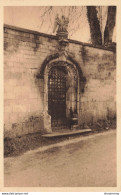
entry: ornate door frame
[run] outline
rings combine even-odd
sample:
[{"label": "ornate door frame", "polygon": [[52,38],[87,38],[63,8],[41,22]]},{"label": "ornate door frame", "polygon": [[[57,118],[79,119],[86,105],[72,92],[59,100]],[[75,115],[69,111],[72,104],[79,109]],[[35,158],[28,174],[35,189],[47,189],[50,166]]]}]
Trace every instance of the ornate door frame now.
[{"label": "ornate door frame", "polygon": [[56,66],[63,66],[67,72],[68,76],[67,96],[66,101],[66,114],[68,118],[70,114],[70,110],[71,108],[73,112],[77,112],[77,116],[79,112],[79,76],[78,71],[75,65],[70,62],[70,61],[53,60],[47,64],[45,68],[44,75],[44,129],[46,133],[52,133],[51,122],[51,117],[48,113],[48,77],[49,71],[50,71],[52,67]]}]

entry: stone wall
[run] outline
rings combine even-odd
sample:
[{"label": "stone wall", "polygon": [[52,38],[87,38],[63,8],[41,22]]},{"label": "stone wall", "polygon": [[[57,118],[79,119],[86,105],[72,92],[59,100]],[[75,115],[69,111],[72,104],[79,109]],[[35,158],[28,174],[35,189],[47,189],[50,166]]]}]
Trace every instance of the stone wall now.
[{"label": "stone wall", "polygon": [[[75,41],[69,39],[69,43],[63,51],[62,47],[61,50],[56,36],[49,35],[6,25],[4,27],[4,113],[5,133],[5,137],[12,137],[19,136],[30,133],[40,132],[44,132],[44,87],[45,87],[43,79],[38,77],[39,74],[42,70],[43,66],[47,64],[51,56],[56,56],[61,58],[61,61],[67,61],[67,57],[70,56],[72,60],[78,64],[83,74],[86,79],[84,89],[79,88],[79,109],[78,118],[80,127],[83,127],[85,123],[95,122],[99,119],[105,119],[108,117],[112,117],[112,118],[116,116],[116,69],[116,59],[115,52],[101,48],[97,48],[90,45]],[[55,58],[52,57],[51,61]]]},{"label": "stone wall", "polygon": [[87,80],[85,87],[84,93],[80,96],[80,102],[81,100],[80,108],[81,112],[80,113],[80,123],[87,122],[85,121],[90,121],[94,122],[100,119],[112,118],[115,117],[116,111],[116,98],[115,100],[116,94],[116,69],[115,54],[112,52],[104,50],[87,47],[85,47],[85,51],[86,55],[84,61],[84,66],[82,67],[82,71],[83,71]]}]

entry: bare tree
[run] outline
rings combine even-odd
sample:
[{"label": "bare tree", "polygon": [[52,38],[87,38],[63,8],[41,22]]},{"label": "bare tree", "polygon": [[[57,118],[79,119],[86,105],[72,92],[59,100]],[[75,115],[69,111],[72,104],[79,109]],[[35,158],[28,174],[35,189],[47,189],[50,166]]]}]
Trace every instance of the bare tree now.
[{"label": "bare tree", "polygon": [[[102,34],[103,32],[101,29],[102,24],[100,24],[104,21],[102,21],[102,17],[101,15],[99,19],[98,16],[98,15],[96,6],[87,6],[87,16],[90,27],[91,40],[92,44],[97,45],[103,45],[103,44],[108,46],[109,45],[112,43],[113,32],[114,30],[116,18],[116,7],[114,6],[110,6],[108,7],[107,18],[106,25],[104,31],[104,35]],[[103,38],[104,36],[104,40],[103,42]]]},{"label": "bare tree", "polygon": [[116,19],[116,7],[114,6],[109,6],[108,8],[108,12],[107,21],[104,33],[104,44],[107,45],[111,43],[112,43],[112,41],[113,33],[115,25],[116,21],[115,23]]},{"label": "bare tree", "polygon": [[63,15],[67,17],[68,17],[69,21],[68,29],[69,33],[69,39],[79,28],[79,20],[83,19],[83,14],[82,12],[87,9],[86,8],[85,6],[62,6],[64,7],[58,6],[60,7],[52,6],[46,6],[48,7],[44,7],[40,8],[40,25],[38,25],[39,30],[40,29],[45,25],[45,21],[48,20],[50,24],[47,29],[46,33],[52,33],[53,31],[54,22],[57,14],[58,15],[59,15],[60,18]]},{"label": "bare tree", "polygon": [[98,21],[96,6],[87,6],[87,16],[90,28],[90,32],[92,44],[97,45],[102,45],[102,37],[100,28],[99,19]]}]

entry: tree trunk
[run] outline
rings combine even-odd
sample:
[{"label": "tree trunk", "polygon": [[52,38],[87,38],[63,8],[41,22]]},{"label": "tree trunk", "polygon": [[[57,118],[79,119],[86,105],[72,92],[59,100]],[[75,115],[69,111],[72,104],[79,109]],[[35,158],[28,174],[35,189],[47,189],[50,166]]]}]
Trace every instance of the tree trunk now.
[{"label": "tree trunk", "polygon": [[108,12],[107,21],[104,33],[104,44],[106,45],[110,45],[108,44],[112,43],[113,32],[115,25],[116,11],[116,6],[109,6],[108,8]]},{"label": "tree trunk", "polygon": [[87,6],[87,16],[90,28],[91,40],[93,45],[102,45],[102,39],[100,27],[99,20],[98,21],[96,6]]}]

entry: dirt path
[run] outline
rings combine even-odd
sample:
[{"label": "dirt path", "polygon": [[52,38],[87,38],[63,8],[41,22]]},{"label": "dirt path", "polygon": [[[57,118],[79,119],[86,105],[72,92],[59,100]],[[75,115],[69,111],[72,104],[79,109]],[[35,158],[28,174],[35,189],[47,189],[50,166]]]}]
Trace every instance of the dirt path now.
[{"label": "dirt path", "polygon": [[45,151],[32,151],[21,156],[9,158],[5,158],[5,186],[7,187],[11,186],[12,187],[16,186],[17,187],[78,187],[103,187],[107,186],[108,187],[112,187],[116,186],[116,133],[114,130],[106,133],[101,134],[97,136],[92,136],[92,138],[88,138],[71,144],[58,147],[51,148]]}]

